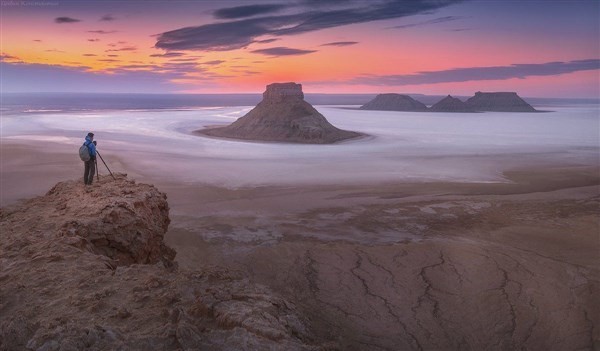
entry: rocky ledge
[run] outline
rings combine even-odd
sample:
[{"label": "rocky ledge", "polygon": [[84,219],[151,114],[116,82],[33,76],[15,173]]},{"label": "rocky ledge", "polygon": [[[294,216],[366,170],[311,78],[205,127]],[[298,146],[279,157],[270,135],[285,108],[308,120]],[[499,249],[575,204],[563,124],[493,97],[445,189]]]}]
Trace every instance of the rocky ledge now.
[{"label": "rocky ledge", "polygon": [[213,267],[205,267],[193,272],[179,271],[174,261],[175,251],[164,244],[163,238],[169,223],[169,209],[166,196],[153,186],[134,182],[119,174],[116,180],[104,178],[88,188],[76,181],[60,182],[46,194],[14,206],[0,209],[0,350],[151,350],[193,350],[200,349],[223,350],[258,349],[281,350],[309,350],[321,349],[312,338],[306,323],[298,314],[294,305],[272,293],[268,288],[253,284],[239,274]]},{"label": "rocky ledge", "polygon": [[304,99],[301,85],[294,83],[275,83],[267,86],[266,90],[263,94],[263,100],[252,110],[229,126],[199,130],[194,133],[210,136],[245,140],[287,142],[313,144],[329,144],[363,136],[359,133],[339,129],[329,123],[326,118],[308,103]]}]

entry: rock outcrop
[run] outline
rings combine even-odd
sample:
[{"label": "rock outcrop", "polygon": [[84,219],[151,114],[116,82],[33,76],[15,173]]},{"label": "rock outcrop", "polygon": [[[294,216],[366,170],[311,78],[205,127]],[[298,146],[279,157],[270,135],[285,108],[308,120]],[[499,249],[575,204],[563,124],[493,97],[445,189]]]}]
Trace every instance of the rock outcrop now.
[{"label": "rock outcrop", "polygon": [[318,112],[315,108],[305,101],[301,85],[294,83],[276,83],[268,85],[263,95],[263,100],[252,110],[229,126],[205,129],[196,131],[196,133],[209,136],[248,140],[286,142],[316,144],[328,144],[358,137],[363,134],[355,132],[342,130],[331,125],[323,115]]},{"label": "rock outcrop", "polygon": [[514,112],[537,112],[534,108],[526,102],[514,92],[476,92],[474,96],[465,101],[467,105],[478,111]]},{"label": "rock outcrop", "polygon": [[162,240],[169,224],[168,207],[165,195],[152,186],[134,182],[119,174],[116,181],[106,177],[88,188],[76,180],[59,183],[45,195],[11,207],[0,209],[0,350],[195,350],[199,349],[214,350],[264,349],[275,350],[319,350],[319,346],[311,343],[310,331],[293,304],[277,296],[265,287],[253,284],[239,274],[213,267],[199,267],[197,271],[179,271],[173,260],[175,252],[166,246]]},{"label": "rock outcrop", "polygon": [[429,110],[435,112],[475,112],[475,110],[472,106],[468,105],[464,102],[457,98],[455,98],[449,95],[430,107]]},{"label": "rock outcrop", "polygon": [[393,93],[387,94],[379,94],[374,99],[360,107],[360,109],[365,110],[401,111],[426,111],[428,106],[406,95],[397,94]]}]

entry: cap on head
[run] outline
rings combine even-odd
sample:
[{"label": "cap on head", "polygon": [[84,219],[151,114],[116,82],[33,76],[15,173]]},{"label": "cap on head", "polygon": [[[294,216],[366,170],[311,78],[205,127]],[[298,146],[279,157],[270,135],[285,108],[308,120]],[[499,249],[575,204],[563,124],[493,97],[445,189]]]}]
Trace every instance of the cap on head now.
[{"label": "cap on head", "polygon": [[87,134],[87,136],[92,137],[94,137],[94,133],[90,132]]}]

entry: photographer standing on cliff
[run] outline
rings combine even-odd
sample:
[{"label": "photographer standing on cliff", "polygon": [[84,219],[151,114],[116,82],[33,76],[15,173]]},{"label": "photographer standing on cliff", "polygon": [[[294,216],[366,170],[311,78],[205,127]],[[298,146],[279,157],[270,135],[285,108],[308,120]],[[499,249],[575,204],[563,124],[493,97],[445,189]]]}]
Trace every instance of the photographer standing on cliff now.
[{"label": "photographer standing on cliff", "polygon": [[90,131],[85,138],[84,144],[80,147],[79,153],[81,160],[84,161],[84,185],[91,185],[92,183],[96,167],[95,163],[96,161],[96,143],[97,142],[93,141],[94,134]]}]

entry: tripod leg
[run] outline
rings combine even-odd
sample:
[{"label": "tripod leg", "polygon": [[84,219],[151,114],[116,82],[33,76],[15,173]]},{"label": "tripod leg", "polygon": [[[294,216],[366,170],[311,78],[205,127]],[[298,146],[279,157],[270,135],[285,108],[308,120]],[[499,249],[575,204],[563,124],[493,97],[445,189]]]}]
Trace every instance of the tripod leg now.
[{"label": "tripod leg", "polygon": [[113,174],[110,170],[106,163],[98,151],[96,151],[98,156],[99,156],[101,160],[106,167],[109,172],[114,180],[116,180],[115,176]]},{"label": "tripod leg", "polygon": [[97,163],[97,160],[94,160],[96,168],[97,177],[97,181],[99,181],[99,171]]}]

